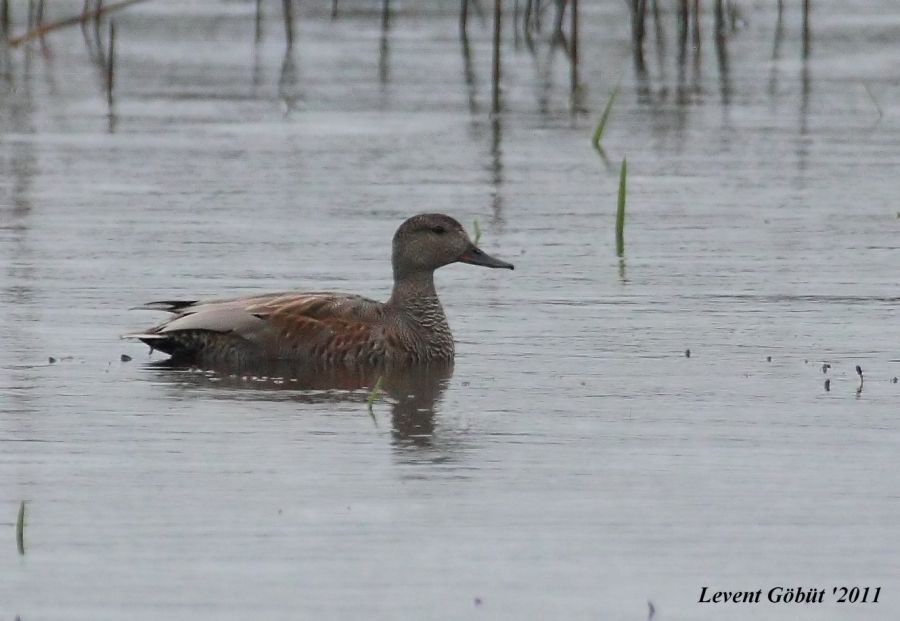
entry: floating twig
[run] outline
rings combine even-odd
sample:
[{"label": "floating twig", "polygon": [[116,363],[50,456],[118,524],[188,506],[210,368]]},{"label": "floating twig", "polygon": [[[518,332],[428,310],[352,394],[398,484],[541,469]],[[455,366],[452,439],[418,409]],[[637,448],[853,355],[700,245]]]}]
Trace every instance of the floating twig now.
[{"label": "floating twig", "polygon": [[859,378],[859,384],[856,393],[856,397],[860,396],[863,389],[864,383],[864,379],[863,372],[860,365],[856,365],[855,369],[857,374]]}]

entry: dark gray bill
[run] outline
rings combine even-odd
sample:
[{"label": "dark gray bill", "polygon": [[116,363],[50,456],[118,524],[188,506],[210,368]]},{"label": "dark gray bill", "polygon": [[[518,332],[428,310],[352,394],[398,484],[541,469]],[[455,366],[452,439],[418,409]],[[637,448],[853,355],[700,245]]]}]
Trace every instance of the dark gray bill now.
[{"label": "dark gray bill", "polygon": [[459,261],[465,263],[493,268],[503,268],[513,270],[514,265],[495,258],[487,254],[473,245],[459,257]]}]

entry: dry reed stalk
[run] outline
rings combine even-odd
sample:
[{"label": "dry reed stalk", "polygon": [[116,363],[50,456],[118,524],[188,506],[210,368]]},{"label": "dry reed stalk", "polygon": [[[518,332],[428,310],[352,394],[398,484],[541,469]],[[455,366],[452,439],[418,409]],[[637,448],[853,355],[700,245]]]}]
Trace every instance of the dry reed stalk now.
[{"label": "dry reed stalk", "polygon": [[803,58],[808,58],[810,51],[810,8],[811,0],[803,0]]},{"label": "dry reed stalk", "polygon": [[492,73],[492,112],[496,114],[500,109],[500,90],[501,68],[500,46],[501,42],[502,4],[502,0],[495,0],[494,7],[493,44]]},{"label": "dry reed stalk", "polygon": [[460,31],[460,36],[464,38],[467,37],[467,30],[468,12],[469,4],[468,0],[461,0],[460,13],[460,21],[459,25]]},{"label": "dry reed stalk", "polygon": [[104,6],[102,2],[98,2],[97,6],[94,10],[71,17],[48,23],[39,27],[30,26],[25,34],[20,36],[9,39],[9,47],[16,47],[29,40],[43,36],[48,33],[61,28],[83,23],[92,18],[97,23],[103,14],[116,10],[141,2],[146,0],[122,0],[122,1]]},{"label": "dry reed stalk", "polygon": [[293,0],[283,0],[283,17],[285,29],[286,43],[287,48],[290,49],[293,47],[294,37],[294,23]]},{"label": "dry reed stalk", "polygon": [[261,0],[256,0],[255,5],[254,37],[256,42],[260,41],[262,37],[262,9]]},{"label": "dry reed stalk", "polygon": [[571,66],[571,92],[573,96],[573,105],[574,103],[574,97],[578,88],[578,30],[578,0],[569,0],[570,8]]},{"label": "dry reed stalk", "polygon": [[114,74],[115,66],[115,24],[113,20],[110,20],[109,29],[108,50],[106,68],[107,98],[108,106],[112,108],[113,102]]},{"label": "dry reed stalk", "polygon": [[8,40],[9,36],[10,15],[9,6],[9,0],[3,0],[0,3],[0,31],[2,31],[4,40]]}]

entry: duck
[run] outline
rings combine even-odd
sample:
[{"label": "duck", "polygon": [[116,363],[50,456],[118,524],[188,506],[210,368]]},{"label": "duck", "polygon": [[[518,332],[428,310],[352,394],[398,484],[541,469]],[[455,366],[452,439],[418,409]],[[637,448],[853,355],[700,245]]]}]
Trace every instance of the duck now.
[{"label": "duck", "polygon": [[210,365],[244,365],[262,362],[289,361],[316,366],[392,365],[399,366],[453,362],[454,340],[434,284],[434,270],[454,263],[513,270],[514,265],[491,256],[476,246],[458,221],[448,215],[431,213],[411,216],[398,227],[392,241],[393,290],[385,303],[350,293],[310,291],[281,292],[226,299],[200,300],[170,300],[145,303],[134,309],[166,311],[172,316],[145,331],[123,335],[127,339],[137,339],[170,356],[171,362]]}]

